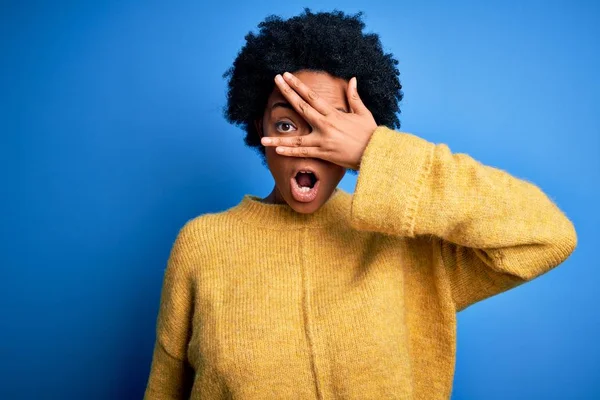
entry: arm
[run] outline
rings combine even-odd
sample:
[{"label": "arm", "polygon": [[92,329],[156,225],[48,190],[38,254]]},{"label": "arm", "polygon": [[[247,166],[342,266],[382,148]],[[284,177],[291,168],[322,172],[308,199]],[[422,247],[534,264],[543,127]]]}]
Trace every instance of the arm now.
[{"label": "arm", "polygon": [[442,239],[431,243],[438,243],[451,289],[456,310],[460,311],[474,303],[507,290],[543,274],[564,261],[576,248],[577,238],[573,224],[537,186],[514,177],[499,169],[483,165],[464,153],[453,154],[446,144],[434,144],[412,134],[395,131],[380,125],[372,135],[362,157],[359,176],[352,202],[351,220],[354,228],[403,236],[432,235]]},{"label": "arm", "polygon": [[190,273],[191,269],[189,254],[185,249],[190,247],[189,222],[180,231],[172,248],[165,272],[162,289],[156,331],[156,336],[150,373],[144,397],[145,400],[156,399],[181,399],[188,398],[193,381],[193,370],[187,361],[186,354],[191,328],[191,322],[193,311],[193,289],[194,283]]},{"label": "arm", "polygon": [[358,95],[356,77],[350,80],[347,90],[347,99],[352,112],[340,112],[292,74],[285,73],[283,78],[278,74],[275,79],[280,90],[293,107],[314,128],[309,134],[282,138],[262,138],[261,143],[266,146],[278,146],[277,153],[298,157],[315,157],[349,168],[359,168],[360,172],[352,202],[350,219],[354,228],[410,237],[420,235],[438,238],[430,242],[436,243],[452,295],[455,309],[459,311],[480,300],[509,289],[543,274],[564,261],[576,248],[577,236],[572,223],[538,187],[498,169],[483,165],[465,154],[452,154],[445,144],[436,145],[416,136],[379,126]]}]

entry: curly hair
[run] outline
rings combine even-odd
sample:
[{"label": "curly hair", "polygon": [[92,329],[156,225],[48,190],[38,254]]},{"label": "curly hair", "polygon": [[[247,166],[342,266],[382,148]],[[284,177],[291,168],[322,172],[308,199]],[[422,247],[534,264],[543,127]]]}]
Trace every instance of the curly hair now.
[{"label": "curly hair", "polygon": [[272,14],[257,26],[261,29],[258,34],[250,32],[245,36],[246,43],[239,52],[231,67],[222,76],[228,79],[227,103],[223,110],[224,117],[229,122],[241,127],[246,131],[245,144],[257,151],[266,166],[265,151],[253,121],[262,118],[269,96],[274,88],[274,76],[285,71],[294,72],[301,70],[324,71],[333,76],[348,80],[356,76],[361,99],[372,114],[377,124],[387,126],[393,129],[401,127],[397,116],[400,112],[399,103],[403,97],[402,86],[399,79],[398,62],[391,53],[384,53],[378,34],[362,32],[366,24],[361,20],[362,11],[352,16],[339,11],[312,13],[309,8],[304,8],[304,13],[285,20]]}]

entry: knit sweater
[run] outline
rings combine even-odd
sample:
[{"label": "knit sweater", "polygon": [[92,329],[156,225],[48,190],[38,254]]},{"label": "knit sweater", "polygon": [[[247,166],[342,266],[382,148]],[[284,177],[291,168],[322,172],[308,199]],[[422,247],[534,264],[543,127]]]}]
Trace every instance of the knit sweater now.
[{"label": "knit sweater", "polygon": [[448,399],[451,394],[455,364],[456,313],[475,303],[538,277],[564,261],[576,248],[577,238],[572,222],[537,186],[499,169],[482,164],[466,154],[452,153],[447,145],[433,143],[412,134],[378,126],[364,150],[354,195],[337,187],[327,202],[313,214],[299,214],[286,204],[267,204],[247,193],[237,205],[221,212],[203,214],[187,221],[177,235],[166,266],[157,321],[156,337],[145,399]]}]

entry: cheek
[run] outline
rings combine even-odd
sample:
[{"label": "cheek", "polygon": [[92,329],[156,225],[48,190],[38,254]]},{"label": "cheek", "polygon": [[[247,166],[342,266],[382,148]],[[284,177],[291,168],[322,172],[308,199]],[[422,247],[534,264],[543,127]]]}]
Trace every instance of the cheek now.
[{"label": "cheek", "polygon": [[333,184],[337,184],[344,176],[346,172],[346,169],[337,165],[334,165],[327,169],[327,179]]},{"label": "cheek", "polygon": [[271,146],[269,146],[265,148],[265,154],[269,165],[280,165],[284,162],[283,158],[285,157],[275,152],[275,147]]},{"label": "cheek", "polygon": [[280,178],[284,178],[290,162],[290,158],[279,154],[275,152],[275,147],[267,147],[265,150],[266,160],[267,158],[267,163],[272,174],[276,179]]}]

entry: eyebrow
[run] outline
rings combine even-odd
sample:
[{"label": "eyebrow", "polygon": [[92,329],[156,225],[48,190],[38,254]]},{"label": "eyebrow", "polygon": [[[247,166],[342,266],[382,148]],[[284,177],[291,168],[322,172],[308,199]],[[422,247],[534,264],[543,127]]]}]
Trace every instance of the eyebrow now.
[{"label": "eyebrow", "polygon": [[[295,110],[292,105],[287,102],[278,101],[280,102],[276,102],[271,106],[271,110],[273,110],[277,107],[281,107],[289,109],[295,111]],[[346,109],[339,107],[336,109],[342,112],[347,113],[349,112]]]}]

